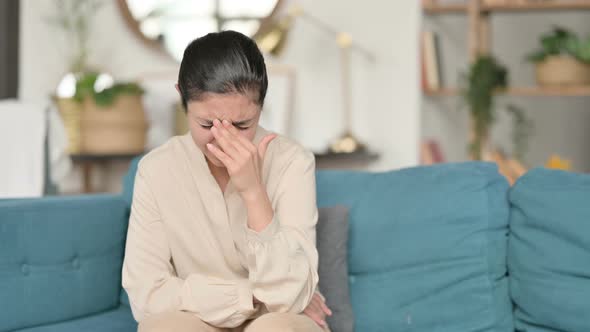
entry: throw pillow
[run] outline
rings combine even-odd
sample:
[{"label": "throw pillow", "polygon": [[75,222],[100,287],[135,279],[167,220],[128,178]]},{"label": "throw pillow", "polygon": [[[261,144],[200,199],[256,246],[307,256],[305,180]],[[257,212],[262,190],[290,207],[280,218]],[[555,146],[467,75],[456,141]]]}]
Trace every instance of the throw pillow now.
[{"label": "throw pillow", "polygon": [[320,207],[318,222],[316,229],[317,237],[317,247],[319,255],[319,288],[321,293],[326,299],[326,303],[332,311],[332,316],[327,316],[326,318],[332,332],[354,332],[354,320],[350,296],[348,280],[347,248],[348,240],[348,208],[344,206]]}]

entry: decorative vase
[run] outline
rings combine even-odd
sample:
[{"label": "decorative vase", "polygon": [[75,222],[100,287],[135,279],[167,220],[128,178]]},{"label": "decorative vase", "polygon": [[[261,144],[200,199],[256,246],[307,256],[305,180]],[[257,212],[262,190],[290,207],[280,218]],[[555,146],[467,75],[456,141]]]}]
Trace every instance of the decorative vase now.
[{"label": "decorative vase", "polygon": [[543,86],[573,86],[590,84],[590,65],[579,61],[572,57],[568,56],[549,56],[544,60],[536,64],[536,80],[538,85]]}]

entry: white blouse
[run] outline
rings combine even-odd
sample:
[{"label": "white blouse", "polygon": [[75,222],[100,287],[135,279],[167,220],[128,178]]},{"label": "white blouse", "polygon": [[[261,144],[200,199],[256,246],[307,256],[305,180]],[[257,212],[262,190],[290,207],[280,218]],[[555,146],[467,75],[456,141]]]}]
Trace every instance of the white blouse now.
[{"label": "white blouse", "polygon": [[[128,294],[134,318],[139,321],[149,315],[171,310],[191,311],[205,322],[220,327],[235,327],[265,312],[288,312],[301,313],[310,302],[318,282],[318,256],[315,244],[315,228],[318,216],[316,204],[315,165],[313,155],[297,144],[282,136],[275,138],[269,145],[263,165],[263,178],[274,212],[274,219],[260,234],[247,227],[247,211],[239,194],[230,181],[223,193],[210,172],[203,154],[193,141],[190,134],[173,138],[144,157],[140,162],[137,171],[122,274],[122,283]],[[259,127],[254,142],[258,143],[268,132]],[[253,305],[253,297],[257,299],[265,305]]]}]

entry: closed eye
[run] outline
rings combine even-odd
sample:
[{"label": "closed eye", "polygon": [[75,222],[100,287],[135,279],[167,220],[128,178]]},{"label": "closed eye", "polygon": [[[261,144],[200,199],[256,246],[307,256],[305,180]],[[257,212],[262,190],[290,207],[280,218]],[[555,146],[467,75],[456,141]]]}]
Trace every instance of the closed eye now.
[{"label": "closed eye", "polygon": [[[201,127],[205,129],[209,129],[213,127],[213,125],[206,125],[200,124]],[[241,131],[249,129],[249,127],[238,126],[234,126],[239,130],[243,130]]]}]

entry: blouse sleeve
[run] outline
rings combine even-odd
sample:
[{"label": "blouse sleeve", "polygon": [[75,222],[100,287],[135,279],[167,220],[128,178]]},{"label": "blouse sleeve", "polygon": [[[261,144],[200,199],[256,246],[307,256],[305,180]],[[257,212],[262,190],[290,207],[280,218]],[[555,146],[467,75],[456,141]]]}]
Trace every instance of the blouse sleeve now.
[{"label": "blouse sleeve", "polygon": [[277,198],[273,204],[274,208],[274,217],[271,223],[261,231],[257,232],[247,227],[249,253],[248,258],[248,265],[254,296],[264,304],[270,312],[286,312],[301,313],[307,306],[311,300],[318,282],[318,255],[315,243],[315,228],[318,217],[316,202],[315,173],[315,162],[312,153],[299,153],[285,170],[279,183]]}]

